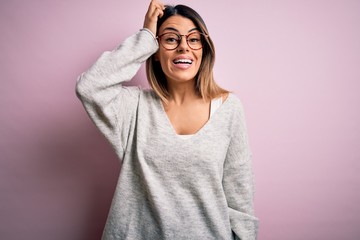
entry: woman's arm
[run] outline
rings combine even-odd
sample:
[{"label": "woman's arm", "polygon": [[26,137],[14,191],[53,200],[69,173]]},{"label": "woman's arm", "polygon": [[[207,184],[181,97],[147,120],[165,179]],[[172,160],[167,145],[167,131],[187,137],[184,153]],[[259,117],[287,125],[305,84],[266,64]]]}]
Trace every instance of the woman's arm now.
[{"label": "woman's arm", "polygon": [[79,76],[76,86],[76,92],[83,104],[89,116],[95,124],[112,145],[117,152],[118,150],[121,157],[126,146],[128,134],[135,116],[138,99],[139,99],[140,89],[136,87],[123,87],[121,83],[132,79],[144,61],[154,53],[158,48],[157,42],[153,35],[149,30],[144,29],[128,38],[114,50],[104,52],[96,62],[85,72]]},{"label": "woman's arm", "polygon": [[244,114],[242,106],[240,104],[234,115],[232,132],[233,134],[228,150],[224,166],[223,185],[225,194],[227,199],[231,226],[232,230],[236,234],[236,239],[247,240],[254,240],[257,238],[258,220],[254,215],[253,199],[254,195],[254,181],[252,169],[252,157],[248,141],[247,133]]},{"label": "woman's arm", "polygon": [[83,104],[88,114],[99,129],[109,141],[117,152],[119,156],[123,156],[128,140],[129,132],[134,126],[136,111],[140,92],[139,88],[123,87],[121,83],[132,79],[144,61],[157,51],[158,47],[158,43],[155,37],[158,17],[162,16],[164,7],[161,2],[153,0],[150,4],[144,20],[144,27],[142,30],[128,38],[114,50],[104,52],[96,62],[85,72],[79,76],[76,87],[76,92]]}]

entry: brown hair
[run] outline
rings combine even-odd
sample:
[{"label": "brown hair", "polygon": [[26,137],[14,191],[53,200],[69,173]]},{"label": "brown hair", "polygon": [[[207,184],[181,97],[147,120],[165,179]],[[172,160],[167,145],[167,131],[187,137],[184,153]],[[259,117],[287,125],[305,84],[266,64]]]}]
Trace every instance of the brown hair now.
[{"label": "brown hair", "polygon": [[[224,93],[228,93],[228,91],[218,86],[215,81],[213,75],[213,69],[215,61],[215,50],[213,42],[209,36],[207,28],[204,21],[198,13],[190,7],[183,5],[170,6],[166,5],[163,16],[158,20],[157,27],[157,32],[161,26],[170,16],[179,15],[192,20],[201,33],[208,35],[204,39],[202,51],[203,51],[202,60],[199,70],[196,76],[196,82],[195,91],[205,100],[210,100]],[[168,91],[166,77],[161,67],[160,62],[155,60],[154,55],[146,60],[146,72],[149,84],[160,98],[165,102],[167,102],[170,95]]]}]

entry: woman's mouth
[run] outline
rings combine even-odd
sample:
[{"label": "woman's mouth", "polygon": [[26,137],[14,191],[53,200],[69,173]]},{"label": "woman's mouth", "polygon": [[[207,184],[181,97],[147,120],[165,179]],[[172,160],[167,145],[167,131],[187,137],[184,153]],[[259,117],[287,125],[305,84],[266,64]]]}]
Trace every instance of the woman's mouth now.
[{"label": "woman's mouth", "polygon": [[178,58],[174,60],[173,61],[173,62],[176,68],[182,69],[186,69],[190,68],[193,62],[193,60],[185,58]]},{"label": "woman's mouth", "polygon": [[189,59],[176,59],[172,62],[174,62],[174,64],[190,64],[191,65],[193,61]]}]

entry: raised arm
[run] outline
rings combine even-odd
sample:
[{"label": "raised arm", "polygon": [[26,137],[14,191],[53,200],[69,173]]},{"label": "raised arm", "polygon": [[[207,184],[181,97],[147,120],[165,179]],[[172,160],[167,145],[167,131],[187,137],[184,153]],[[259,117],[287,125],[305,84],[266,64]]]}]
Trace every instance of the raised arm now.
[{"label": "raised arm", "polygon": [[121,83],[131,80],[137,72],[144,61],[157,51],[158,45],[155,37],[157,20],[162,14],[163,5],[156,1],[151,1],[149,8],[145,16],[144,24],[144,28],[140,31],[128,38],[113,50],[104,52],[92,66],[78,77],[76,88],[76,92],[83,104],[89,116],[99,129],[113,146],[120,156],[122,156],[127,144],[130,129],[133,127],[140,90],[139,88],[133,87],[123,87]]}]

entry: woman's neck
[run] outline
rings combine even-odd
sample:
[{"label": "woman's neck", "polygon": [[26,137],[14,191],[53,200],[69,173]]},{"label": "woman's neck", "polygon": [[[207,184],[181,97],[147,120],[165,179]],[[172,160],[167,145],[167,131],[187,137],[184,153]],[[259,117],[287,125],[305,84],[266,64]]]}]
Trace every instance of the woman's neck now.
[{"label": "woman's neck", "polygon": [[190,103],[194,100],[201,99],[201,97],[196,93],[195,86],[195,80],[188,80],[190,81],[182,82],[178,82],[168,81],[168,90],[170,94],[170,97],[169,102],[173,102],[171,103],[179,106],[180,105]]}]

